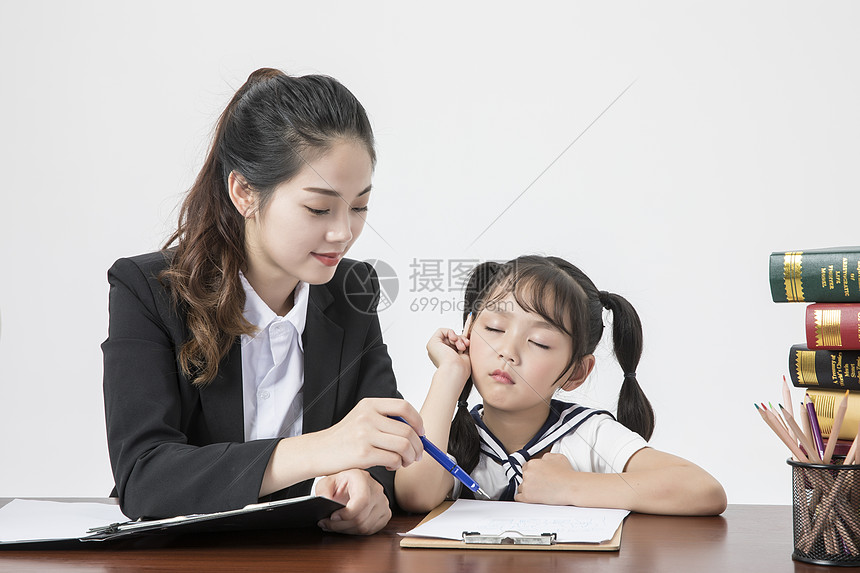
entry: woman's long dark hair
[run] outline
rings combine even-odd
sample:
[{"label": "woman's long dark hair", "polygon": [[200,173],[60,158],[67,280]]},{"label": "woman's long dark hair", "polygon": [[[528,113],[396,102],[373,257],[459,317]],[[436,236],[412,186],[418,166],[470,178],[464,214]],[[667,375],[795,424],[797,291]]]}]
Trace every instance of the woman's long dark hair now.
[{"label": "woman's long dark hair", "polygon": [[[598,290],[594,284],[580,269],[559,257],[523,256],[503,264],[488,262],[477,266],[471,274],[465,293],[464,323],[472,313],[472,325],[480,312],[498,302],[510,293],[520,307],[529,312],[537,313],[572,339],[572,354],[562,375],[588,355],[593,354],[603,334],[603,308],[613,312],[613,342],[615,355],[625,375],[619,395],[617,417],[619,422],[648,440],[653,432],[655,420],[653,409],[637,382],[636,371],[641,355],[643,342],[641,322],[633,306],[620,295]],[[480,440],[467,403],[473,384],[470,376],[461,393],[450,431],[449,450],[464,470],[471,471],[477,465],[480,451]]]},{"label": "woman's long dark hair", "polygon": [[189,337],[180,350],[179,361],[183,373],[199,386],[215,378],[219,363],[239,335],[253,332],[254,328],[243,316],[245,297],[238,273],[246,263],[244,228],[246,222],[230,200],[227,183],[230,172],[236,172],[257,195],[256,209],[263,210],[278,184],[293,178],[306,163],[325,153],[339,140],[361,141],[375,164],[373,133],[365,111],[353,94],[333,78],[317,75],[291,77],[278,70],[264,68],[255,71],[235,94],[219,118],[210,150],[203,166],[181,207],[177,229],[165,243],[164,249],[173,248],[171,264],[159,277],[168,284],[176,304],[183,306],[187,314]]}]

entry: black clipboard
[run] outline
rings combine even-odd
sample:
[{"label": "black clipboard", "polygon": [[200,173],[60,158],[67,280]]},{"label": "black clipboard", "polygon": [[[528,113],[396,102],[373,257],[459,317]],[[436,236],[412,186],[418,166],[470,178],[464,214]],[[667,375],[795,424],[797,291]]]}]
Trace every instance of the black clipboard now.
[{"label": "black clipboard", "polygon": [[77,538],[54,538],[29,541],[0,541],[0,549],[45,544],[102,542],[120,540],[155,534],[189,534],[252,530],[281,529],[316,526],[317,522],[344,506],[337,502],[321,496],[304,496],[295,498],[252,504],[239,509],[210,513],[181,516],[163,519],[130,521],[96,526],[89,530],[89,535]]}]

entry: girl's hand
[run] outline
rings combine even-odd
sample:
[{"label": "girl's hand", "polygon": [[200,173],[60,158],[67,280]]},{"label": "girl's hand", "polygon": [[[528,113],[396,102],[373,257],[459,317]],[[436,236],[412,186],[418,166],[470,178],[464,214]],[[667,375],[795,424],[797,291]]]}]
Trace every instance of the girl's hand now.
[{"label": "girl's hand", "polygon": [[454,374],[465,382],[471,373],[471,364],[468,352],[470,341],[465,335],[458,335],[453,329],[439,328],[427,343],[428,354],[436,369],[450,368]]},{"label": "girl's hand", "polygon": [[351,469],[322,478],[316,483],[315,493],[341,503],[347,506],[334,512],[329,518],[321,520],[318,524],[323,530],[350,534],[369,535],[381,530],[388,522],[391,516],[388,500],[384,494],[383,487],[364,470]]},{"label": "girl's hand", "polygon": [[523,466],[523,479],[515,496],[515,501],[521,502],[557,505],[571,505],[571,491],[575,483],[577,473],[563,454],[547,453],[541,457],[529,460]]},{"label": "girl's hand", "polygon": [[[326,460],[318,466],[324,468],[323,475],[333,474],[349,468],[363,469],[375,466],[382,466],[391,471],[407,466],[421,458],[424,449],[418,433],[423,435],[424,429],[423,421],[417,411],[406,400],[389,398],[365,398],[360,401],[342,420],[330,428],[321,432],[324,442],[316,451]],[[406,420],[406,424],[388,417],[398,416]]]}]

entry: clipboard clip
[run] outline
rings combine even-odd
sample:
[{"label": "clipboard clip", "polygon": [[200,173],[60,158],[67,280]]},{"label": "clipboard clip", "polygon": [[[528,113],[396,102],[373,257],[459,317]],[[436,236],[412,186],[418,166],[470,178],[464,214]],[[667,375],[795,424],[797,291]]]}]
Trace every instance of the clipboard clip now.
[{"label": "clipboard clip", "polygon": [[113,534],[118,532],[123,524],[118,522],[104,526],[94,527],[87,530],[87,533],[92,534]]},{"label": "clipboard clip", "polygon": [[517,545],[554,545],[556,542],[557,533],[545,533],[538,535],[525,535],[518,531],[512,530],[506,530],[497,535],[485,535],[478,532],[471,532],[463,531],[462,536],[464,543],[469,544]]}]

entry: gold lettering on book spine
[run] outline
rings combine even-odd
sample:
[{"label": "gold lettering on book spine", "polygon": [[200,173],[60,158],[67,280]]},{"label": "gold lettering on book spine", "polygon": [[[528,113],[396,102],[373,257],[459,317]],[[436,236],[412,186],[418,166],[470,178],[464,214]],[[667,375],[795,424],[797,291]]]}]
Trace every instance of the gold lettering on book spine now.
[{"label": "gold lettering on book spine", "polygon": [[816,347],[842,347],[840,326],[841,320],[841,310],[836,309],[830,310],[814,310],[815,331]]},{"label": "gold lettering on book spine", "polygon": [[802,283],[802,251],[796,252],[786,252],[784,258],[784,276],[786,296],[788,302],[804,302],[804,297]]},{"label": "gold lettering on book spine", "polygon": [[797,375],[798,384],[806,386],[818,386],[819,384],[815,367],[815,351],[796,351],[796,358],[795,362]]}]

